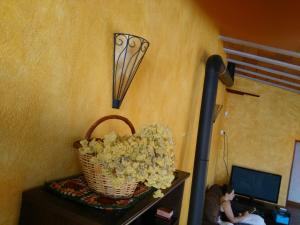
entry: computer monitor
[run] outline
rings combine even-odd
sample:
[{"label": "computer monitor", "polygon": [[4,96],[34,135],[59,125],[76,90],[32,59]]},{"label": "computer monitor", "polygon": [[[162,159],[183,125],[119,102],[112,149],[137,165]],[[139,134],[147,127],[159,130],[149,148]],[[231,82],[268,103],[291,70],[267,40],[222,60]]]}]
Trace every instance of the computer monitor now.
[{"label": "computer monitor", "polygon": [[236,194],[256,199],[274,203],[278,203],[278,198],[281,182],[281,177],[282,176],[257,170],[245,168],[238,166],[233,165],[232,168],[230,181],[234,189]]}]

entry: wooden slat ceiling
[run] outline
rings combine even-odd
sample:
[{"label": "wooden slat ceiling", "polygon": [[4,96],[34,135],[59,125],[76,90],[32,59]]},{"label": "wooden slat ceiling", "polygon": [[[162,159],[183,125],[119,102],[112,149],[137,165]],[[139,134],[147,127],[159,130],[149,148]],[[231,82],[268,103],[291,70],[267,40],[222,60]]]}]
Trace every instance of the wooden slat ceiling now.
[{"label": "wooden slat ceiling", "polygon": [[296,0],[225,0],[194,0],[200,7],[212,20],[222,35],[265,45],[297,52],[300,52],[300,1]]},{"label": "wooden slat ceiling", "polygon": [[228,61],[236,64],[236,68],[235,75],[258,81],[294,92],[300,93],[300,54],[296,52],[286,50],[258,44],[228,37],[220,36],[224,44],[224,51],[226,52]]}]

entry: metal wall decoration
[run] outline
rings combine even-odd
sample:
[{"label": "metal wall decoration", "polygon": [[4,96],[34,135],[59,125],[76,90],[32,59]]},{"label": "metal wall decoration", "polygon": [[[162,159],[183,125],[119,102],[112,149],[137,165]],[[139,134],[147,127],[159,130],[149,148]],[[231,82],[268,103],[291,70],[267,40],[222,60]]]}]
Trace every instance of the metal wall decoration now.
[{"label": "metal wall decoration", "polygon": [[224,105],[216,104],[214,108],[213,117],[213,124],[217,118],[217,117],[219,114],[223,106]]},{"label": "metal wall decoration", "polygon": [[138,68],[148,48],[150,43],[148,41],[141,37],[133,35],[121,33],[114,33],[114,53],[113,76],[113,97],[112,108],[119,108],[135,75]]}]

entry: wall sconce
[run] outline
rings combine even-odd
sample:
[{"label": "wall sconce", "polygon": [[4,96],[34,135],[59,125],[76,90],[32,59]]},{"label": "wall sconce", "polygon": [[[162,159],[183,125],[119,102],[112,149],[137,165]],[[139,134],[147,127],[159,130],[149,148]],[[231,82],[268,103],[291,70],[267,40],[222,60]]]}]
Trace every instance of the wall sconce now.
[{"label": "wall sconce", "polygon": [[141,37],[133,35],[121,33],[114,33],[114,53],[113,76],[113,97],[112,108],[119,108],[135,75],[138,68],[148,48],[150,43],[148,41]]},{"label": "wall sconce", "polygon": [[214,123],[221,110],[223,106],[224,105],[216,104],[214,108],[213,117],[213,123]]}]

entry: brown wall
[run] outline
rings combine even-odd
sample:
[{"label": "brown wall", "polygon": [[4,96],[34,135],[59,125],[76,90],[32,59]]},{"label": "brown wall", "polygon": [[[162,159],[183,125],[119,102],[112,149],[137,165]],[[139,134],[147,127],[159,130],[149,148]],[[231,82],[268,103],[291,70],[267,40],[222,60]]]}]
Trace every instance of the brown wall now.
[{"label": "brown wall", "polygon": [[[290,172],[293,156],[295,140],[300,138],[300,95],[295,93],[270,86],[246,79],[237,77],[233,88],[236,89],[260,95],[259,98],[244,95],[244,96],[227,93],[225,102],[225,109],[228,113],[228,116],[224,118],[224,122],[223,126],[228,136],[229,158],[229,168],[233,164],[282,175],[282,179],[279,200],[279,204],[285,205],[286,201]],[[225,181],[225,168],[222,157],[222,144],[219,151],[216,173],[216,182],[221,183]]]},{"label": "brown wall", "polygon": [[[82,137],[90,124],[101,116],[116,113],[130,118],[136,127],[155,122],[166,124],[172,129],[176,143],[176,164],[179,169],[192,171],[196,136],[204,74],[204,62],[210,54],[223,54],[222,47],[218,39],[218,32],[211,22],[193,2],[188,0],[153,0],[149,1],[133,0],[124,1],[112,0],[62,0],[26,1],[0,1],[0,94],[1,98],[0,105],[0,225],[12,225],[17,224],[22,190],[41,184],[45,181],[70,175],[79,172],[79,167],[75,152],[71,146],[73,141]],[[145,37],[151,44],[122,105],[120,110],[111,109],[113,37],[113,32],[127,32]],[[112,129],[128,133],[128,128],[118,122],[110,122],[100,128],[97,135],[101,135]],[[190,178],[186,186],[181,224],[186,224],[190,183]],[[224,89],[221,84],[218,99],[222,99]],[[213,180],[214,173],[209,173],[209,179]],[[210,165],[214,169],[214,163]]]}]

